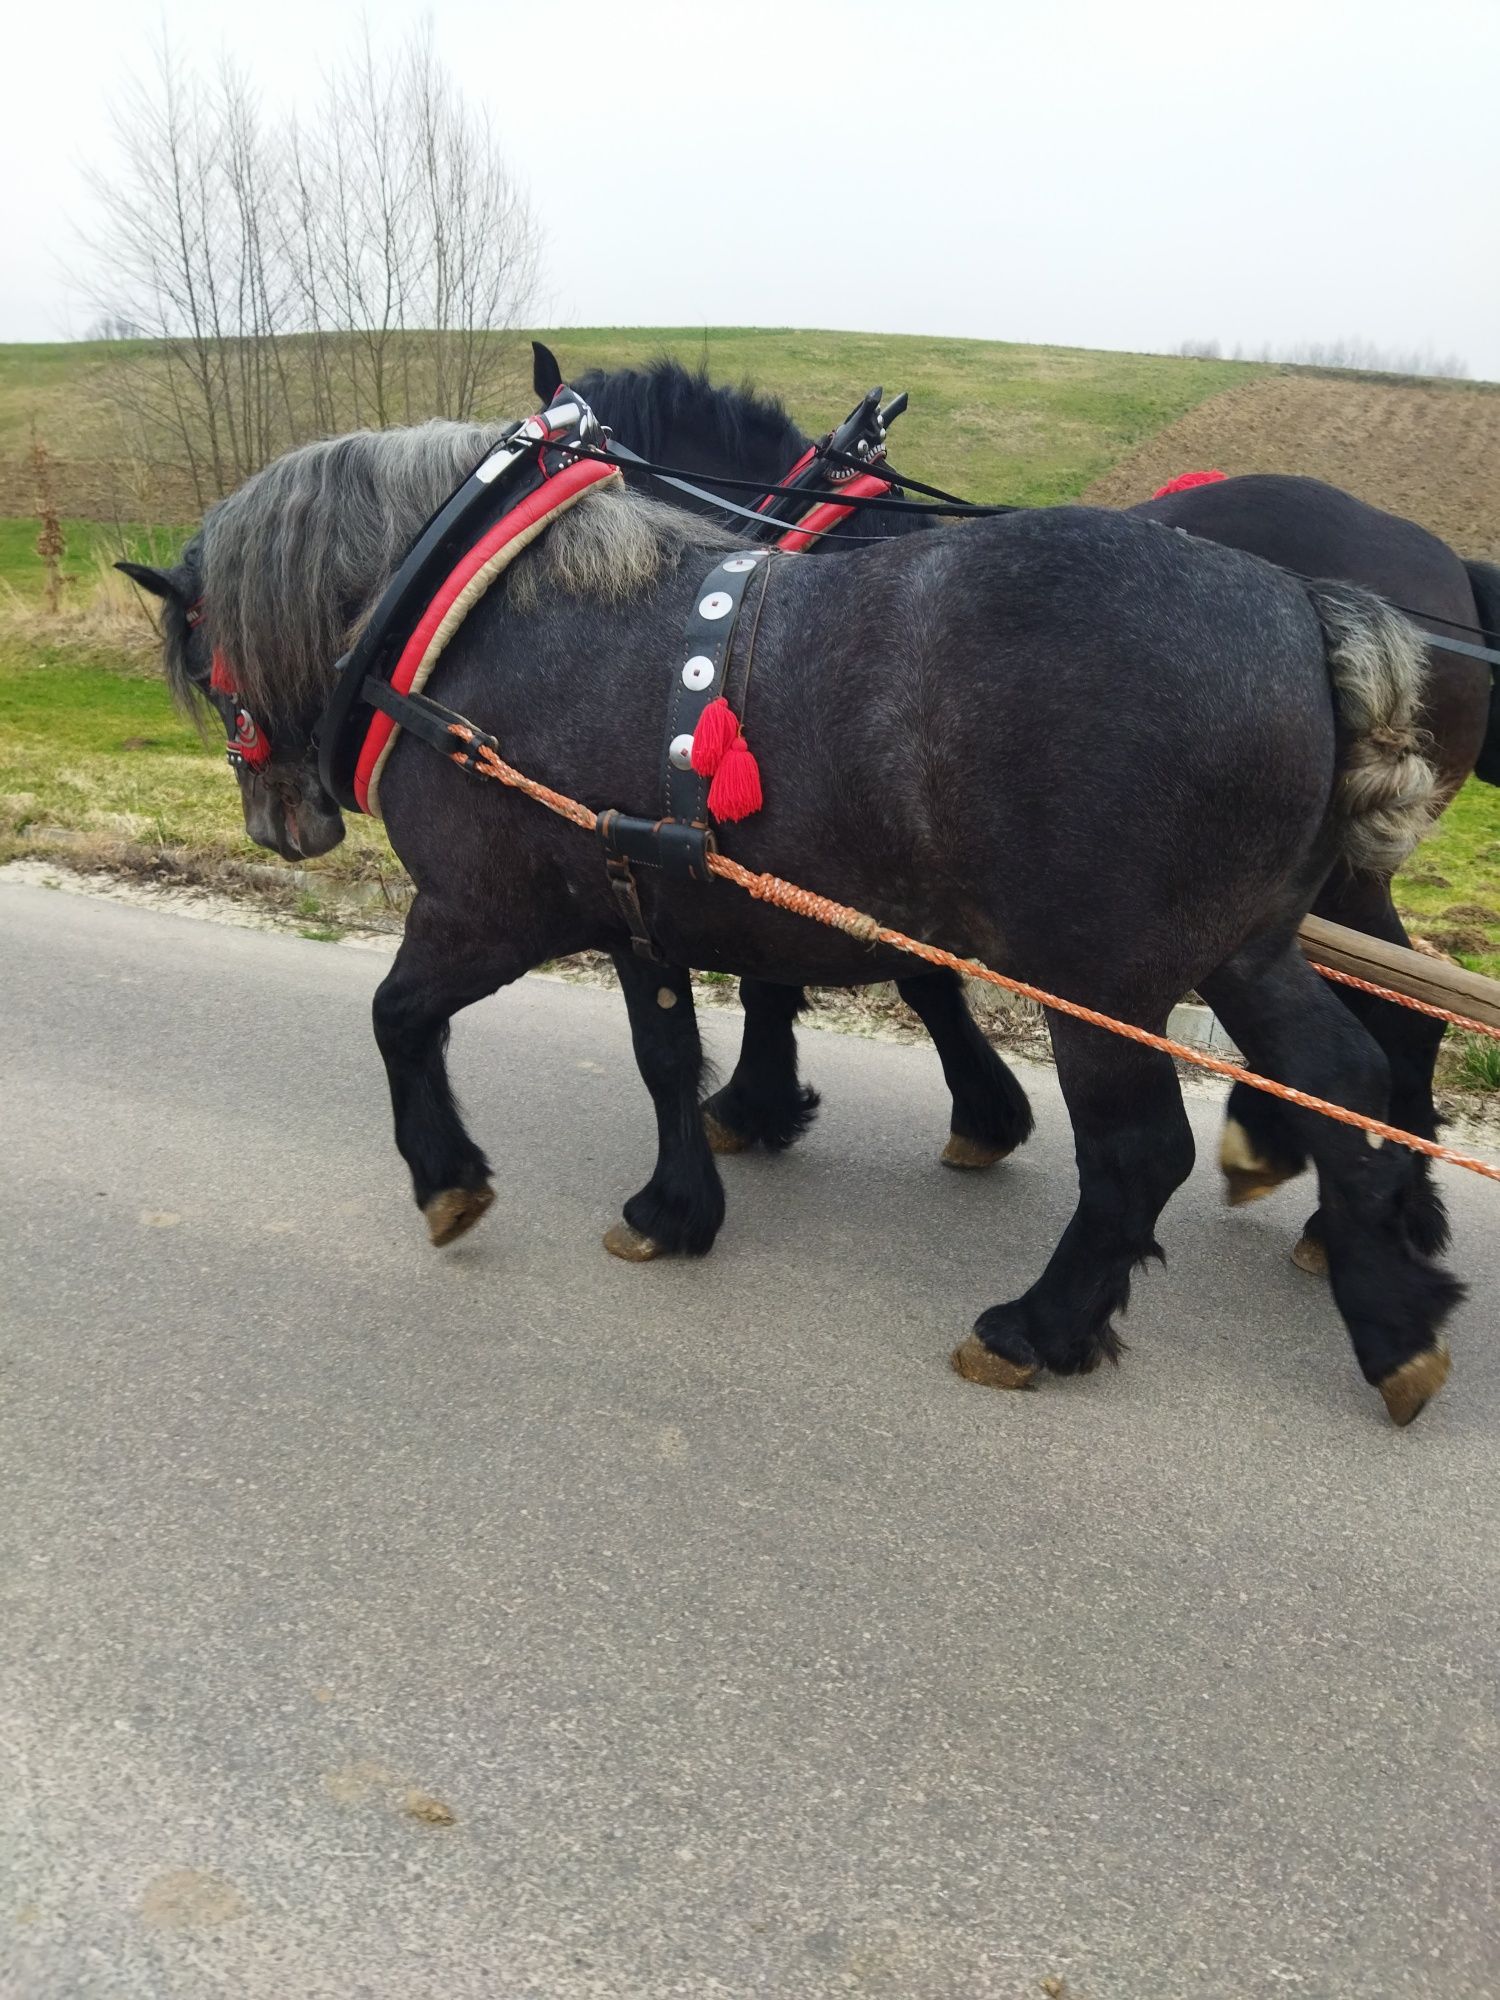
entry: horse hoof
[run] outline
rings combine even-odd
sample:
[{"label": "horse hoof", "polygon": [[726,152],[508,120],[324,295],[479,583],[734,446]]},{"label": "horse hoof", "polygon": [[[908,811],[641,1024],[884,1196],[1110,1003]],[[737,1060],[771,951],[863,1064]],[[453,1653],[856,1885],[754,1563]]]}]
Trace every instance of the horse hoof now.
[{"label": "horse hoof", "polygon": [[1029,1387],[1039,1369],[1040,1363],[1021,1364],[994,1353],[983,1344],[972,1332],[950,1355],[950,1365],[964,1380],[1003,1390],[1021,1390]]},{"label": "horse hoof", "polygon": [[1277,1167],[1257,1153],[1245,1129],[1235,1118],[1226,1119],[1221,1138],[1219,1162],[1226,1183],[1225,1198],[1230,1206],[1243,1205],[1263,1197],[1295,1176],[1294,1172]]},{"label": "horse hoof", "polygon": [[1418,1353],[1383,1379],[1378,1386],[1392,1421],[1399,1427],[1408,1426],[1444,1384],[1450,1372],[1451,1363],[1447,1347],[1437,1346]]},{"label": "horse hoof", "polygon": [[1264,1197],[1282,1184],[1283,1177],[1270,1174],[1256,1175],[1237,1170],[1224,1170],[1226,1204],[1230,1206],[1243,1206]]},{"label": "horse hoof", "polygon": [[1300,1270],[1314,1277],[1326,1278],[1329,1274],[1329,1264],[1326,1245],[1317,1237],[1304,1233],[1290,1253],[1293,1264]]},{"label": "horse hoof", "polygon": [[665,1254],[662,1245],[622,1221],[614,1224],[606,1231],[603,1240],[604,1246],[610,1254],[624,1261],[635,1262],[649,1261]]},{"label": "horse hoof", "polygon": [[702,1114],[705,1131],[711,1151],[717,1155],[737,1154],[748,1149],[750,1140],[734,1132],[706,1109]]},{"label": "horse hoof", "polygon": [[1014,1148],[994,1146],[951,1132],[940,1158],[943,1165],[956,1170],[975,1171],[986,1169],[1008,1158]]},{"label": "horse hoof", "polygon": [[443,1247],[453,1242],[476,1224],[494,1201],[494,1189],[487,1184],[477,1189],[446,1189],[431,1198],[422,1208],[428,1224],[430,1242],[435,1247]]}]

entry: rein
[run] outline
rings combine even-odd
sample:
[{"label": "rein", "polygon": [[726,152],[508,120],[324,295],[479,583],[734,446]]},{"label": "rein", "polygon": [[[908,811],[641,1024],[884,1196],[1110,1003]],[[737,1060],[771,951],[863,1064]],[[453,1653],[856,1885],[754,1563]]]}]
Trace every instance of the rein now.
[{"label": "rein", "polygon": [[[852,494],[849,486],[822,491],[779,484],[768,487],[757,481],[713,474],[716,484],[764,496],[756,508],[743,507],[693,482],[683,470],[649,461],[611,436],[598,455],[620,463],[732,515],[744,518],[764,530],[769,520],[763,508],[778,496],[810,502],[815,512],[820,507],[845,510],[826,522],[796,524],[791,533],[803,533],[807,541],[794,543],[789,536],[779,545],[791,549],[826,536],[845,514],[861,510],[939,518],[993,518],[1031,510],[1018,503],[975,504],[882,464],[889,488],[930,495],[930,500],[914,500],[877,494]],[[1500,640],[1500,630],[1475,623],[1443,617],[1386,597],[1389,607],[1409,617],[1488,639]],[[1425,634],[1427,645],[1500,667],[1500,648],[1459,639]],[[809,453],[841,464],[855,474],[870,472],[868,463],[828,446],[813,446]],[[841,532],[840,542],[874,543],[889,538]],[[1316,576],[1277,564],[1284,572],[1302,582],[1319,582]],[[805,453],[794,472],[810,459]]]},{"label": "rein", "polygon": [[[755,523],[759,528],[786,524],[771,521],[761,509],[739,507],[694,482],[683,468],[667,466],[646,459],[612,437],[591,455],[612,463],[628,464],[651,477]],[[862,508],[899,514],[969,517],[992,517],[1030,510],[1015,504],[984,505],[945,497],[942,504],[870,497],[856,503]],[[715,484],[771,499],[782,497],[813,504],[850,505],[847,486],[828,489],[800,488],[714,473]],[[906,479],[886,468],[891,486],[905,486]],[[867,473],[875,469],[868,464],[860,468]],[[850,538],[868,540],[883,539],[878,537]]]}]

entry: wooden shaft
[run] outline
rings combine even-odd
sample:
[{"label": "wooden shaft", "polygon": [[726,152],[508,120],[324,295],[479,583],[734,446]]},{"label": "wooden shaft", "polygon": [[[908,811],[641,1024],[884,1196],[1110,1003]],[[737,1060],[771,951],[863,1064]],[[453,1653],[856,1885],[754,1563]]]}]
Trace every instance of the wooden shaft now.
[{"label": "wooden shaft", "polygon": [[1500,1029],[1500,981],[1310,915],[1299,928],[1299,943],[1309,959]]}]

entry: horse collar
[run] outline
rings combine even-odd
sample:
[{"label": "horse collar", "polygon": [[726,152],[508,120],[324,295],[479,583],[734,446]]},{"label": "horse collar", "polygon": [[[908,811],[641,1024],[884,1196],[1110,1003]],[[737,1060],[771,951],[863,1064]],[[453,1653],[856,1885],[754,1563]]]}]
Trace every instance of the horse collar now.
[{"label": "horse collar", "polygon": [[469,608],[548,523],[594,486],[621,477],[616,467],[583,453],[603,440],[597,421],[582,399],[563,389],[547,410],[509,428],[455,493],[440,508],[404,558],[355,644],[336,669],[335,688],[316,731],[322,785],[344,809],[379,816],[378,783],[400,727],[434,738],[419,722],[422,686]]}]

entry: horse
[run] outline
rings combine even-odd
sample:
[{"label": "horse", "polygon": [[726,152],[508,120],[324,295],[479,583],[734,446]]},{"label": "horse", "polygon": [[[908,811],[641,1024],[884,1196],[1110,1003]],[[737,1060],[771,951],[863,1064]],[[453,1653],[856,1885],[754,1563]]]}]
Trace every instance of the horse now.
[{"label": "horse", "polygon": [[[1425,829],[1435,785],[1417,736],[1422,644],[1407,622],[1357,587],[1304,583],[1245,556],[1110,512],[1062,507],[863,546],[834,564],[772,554],[758,611],[747,722],[767,777],[764,809],[732,830],[734,856],[751,869],[785,876],[1154,1031],[1190,987],[1208,997],[1254,1064],[1273,1078],[1380,1118],[1389,1110],[1390,1069],[1377,1043],[1304,961],[1295,930],[1333,864],[1390,870]],[[857,985],[904,975],[901,954],[714,886],[656,874],[640,890],[661,963],[639,956],[594,842],[517,791],[477,780],[409,734],[398,736],[380,784],[387,834],[416,887],[403,939],[372,1006],[400,1150],[434,1243],[453,1241],[494,1199],[489,1165],[456,1109],[444,1059],[450,1016],[548,960],[589,948],[613,955],[657,1126],[656,1166],[605,1240],[626,1259],[708,1251],[724,1216],[724,1192],[700,1110],[702,1064],[689,968],[718,970],[788,985]],[[173,695],[189,709],[211,692],[256,729],[257,761],[235,758],[248,829],[308,851],[307,775],[337,656],[434,510],[501,435],[494,428],[443,422],[304,446],[271,464],[208,514],[172,571],[133,570],[163,601],[164,664]],[[734,537],[611,480],[581,495],[467,616],[430,683],[532,777],[600,810],[648,811],[659,796],[664,709],[687,611]],[[1165,1054],[1059,1015],[1051,1039],[1076,1142],[1078,1205],[1044,1270],[1021,1295],[983,1310],[952,1359],[965,1378],[1009,1389],[1119,1358],[1115,1319],[1195,1150],[1174,1067]],[[1448,1375],[1440,1329],[1463,1287],[1420,1248],[1422,1181],[1410,1152],[1296,1108],[1292,1127],[1321,1174],[1332,1289],[1361,1369],[1397,1423],[1408,1423]]]},{"label": "horse", "polygon": [[[1416,613],[1416,622],[1437,639],[1475,640],[1477,626],[1500,635],[1500,565],[1463,559],[1432,533],[1319,480],[1289,475],[1244,475],[1143,501],[1127,513],[1259,557],[1299,574],[1354,583]],[[641,369],[589,370],[577,377],[577,389],[623,441],[649,459],[685,469],[711,488],[714,474],[775,484],[811,443],[778,400],[750,387],[726,388],[664,356]],[[1024,1097],[996,1056],[986,1061],[960,989],[911,977],[900,988],[932,1035],[954,1094],[953,1132],[944,1158],[951,1165],[987,1166],[1025,1140],[1032,1126]],[[1500,675],[1474,658],[1433,646],[1428,652],[1421,719],[1438,775],[1439,812],[1472,772],[1500,784]],[[789,1021],[773,1039],[767,1017],[780,1023],[789,1000],[744,987],[746,1026],[742,1056],[730,1082],[709,1105],[716,1141],[727,1148],[754,1141],[769,1123],[775,1144],[788,1137],[785,1107],[796,1098],[795,1050]],[[1281,1103],[1237,1083],[1230,1094],[1219,1158],[1231,1203],[1255,1200],[1305,1170],[1309,1160]],[[1424,1138],[1436,1136],[1433,1077],[1444,1025],[1409,1009],[1341,987],[1338,997],[1378,1040],[1392,1066],[1392,1121]],[[1313,908],[1318,916],[1399,945],[1410,942],[1392,898],[1390,874],[1339,861],[1319,889]],[[835,528],[816,546],[847,550],[857,537],[927,531],[930,517],[862,510]],[[1420,1235],[1431,1255],[1446,1248],[1449,1232],[1442,1199],[1424,1162]],[[1322,1210],[1309,1217],[1293,1255],[1303,1269],[1327,1271]],[[562,379],[556,358],[534,341],[534,385],[545,401]],[[626,464],[626,478],[645,477]]]},{"label": "horse", "polygon": [[[712,487],[714,476],[777,482],[810,444],[779,400],[748,385],[726,387],[665,357],[642,369],[590,370],[574,386],[601,418],[632,449]],[[982,1171],[1010,1157],[1032,1134],[1033,1117],[1025,1090],[972,1017],[958,976],[943,970],[907,967],[897,973],[896,988],[935,1044],[951,1099],[949,1130],[939,1158],[956,1171]],[[745,1018],[739,1055],[729,1079],[705,1102],[704,1114],[713,1150],[726,1155],[758,1147],[774,1154],[786,1150],[809,1131],[821,1103],[819,1092],[799,1076],[795,1023],[808,1004],[804,990],[746,977],[738,986]],[[866,510],[859,517],[859,538],[904,535],[932,524],[922,517]],[[548,347],[533,340],[534,388],[544,406],[562,385],[561,370]],[[670,490],[674,502],[696,512],[713,512],[705,500]],[[626,465],[627,481],[650,485],[643,474]],[[743,504],[753,495],[725,495]],[[842,526],[823,540],[848,533]]]}]

